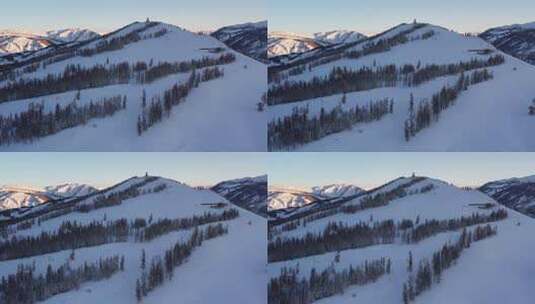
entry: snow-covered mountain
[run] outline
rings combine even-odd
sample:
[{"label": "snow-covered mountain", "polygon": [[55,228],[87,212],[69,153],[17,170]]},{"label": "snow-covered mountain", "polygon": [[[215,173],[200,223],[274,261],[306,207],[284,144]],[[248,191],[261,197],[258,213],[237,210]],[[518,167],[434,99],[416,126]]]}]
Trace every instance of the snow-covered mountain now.
[{"label": "snow-covered mountain", "polygon": [[503,52],[527,62],[535,65],[535,22],[532,23],[511,25],[493,28],[481,33],[479,36],[487,41]]},{"label": "snow-covered mountain", "polygon": [[0,211],[10,209],[30,207],[36,206],[57,197],[51,194],[38,190],[21,187],[4,186],[0,188]]},{"label": "snow-covered mountain", "polygon": [[211,189],[227,199],[232,203],[264,217],[267,217],[267,190],[268,184],[267,175],[255,177],[249,177],[225,181],[219,183],[212,187]]},{"label": "snow-covered mountain", "polygon": [[[43,303],[82,303],[109,302],[111,298],[114,303],[138,303],[140,297],[143,303],[176,303],[177,299],[184,303],[214,303],[221,299],[242,303],[266,303],[266,283],[265,279],[266,251],[265,243],[266,227],[265,219],[245,210],[234,207],[225,198],[210,190],[198,190],[176,181],[160,177],[146,176],[131,178],[82,198],[63,199],[22,210],[7,210],[0,213],[0,276],[7,277],[32,267],[31,274],[25,275],[25,282],[17,281],[16,288],[1,289],[0,295],[5,294],[6,298],[13,299],[34,295]],[[39,274],[45,276],[47,269],[64,273],[66,277],[58,278],[54,283],[49,281],[43,292],[39,293],[26,285],[31,275],[37,282]],[[33,246],[16,249],[21,244],[14,239],[25,240],[32,238]],[[70,277],[77,269],[86,269],[74,277]],[[156,281],[154,275],[158,270],[162,277]],[[106,276],[101,272],[106,264]],[[40,238],[46,232],[46,239]],[[171,260],[169,252],[174,252]],[[90,268],[92,275],[87,275]],[[62,284],[60,289],[55,284]]]},{"label": "snow-covered mountain", "polygon": [[366,38],[366,36],[358,32],[349,30],[335,30],[331,31],[314,33],[313,36],[316,41],[322,42],[326,44],[334,44],[347,43],[356,42],[362,40]]},{"label": "snow-covered mountain", "polygon": [[87,29],[80,29],[76,28],[74,29],[51,30],[43,34],[26,33],[11,31],[0,31],[0,56],[5,55],[22,52],[27,52],[34,51],[59,44],[84,41],[96,38],[100,34]]},{"label": "snow-covered mountain", "polygon": [[[271,62],[268,74],[269,83],[268,98],[268,148],[272,151],[529,151],[535,150],[535,140],[531,133],[535,126],[535,122],[529,114],[529,108],[535,93],[531,80],[535,77],[535,67],[504,53],[481,38],[458,33],[442,27],[429,24],[413,23],[399,25],[379,34],[360,41],[323,47]],[[442,90],[452,93],[449,97],[441,96]]]},{"label": "snow-covered mountain", "polygon": [[37,189],[25,187],[13,186],[6,186],[0,187],[0,211],[8,209],[15,209],[20,208],[33,207],[49,201],[86,196],[97,191],[97,189],[89,185],[74,183],[63,183],[63,184],[51,186],[47,186],[42,189]]},{"label": "snow-covered mountain", "polygon": [[[26,134],[27,139],[7,135],[0,139],[0,151],[266,151],[266,134],[265,113],[256,109],[266,89],[266,65],[233,50],[213,37],[194,33],[174,25],[148,21],[129,24],[115,31],[87,41],[54,45],[37,51],[14,54],[0,58],[0,114],[5,118],[15,114],[30,113],[38,108],[46,114],[55,114],[44,125],[54,124],[54,127],[29,134],[19,132],[2,134]],[[83,119],[66,123],[60,113],[77,111]],[[2,128],[9,129],[16,125],[17,121],[10,121]]]},{"label": "snow-covered mountain", "polygon": [[507,179],[489,182],[479,188],[479,190],[485,193],[493,198],[501,204],[517,211],[532,217],[535,217],[535,176],[527,176],[529,177]]},{"label": "snow-covered mountain", "polygon": [[80,42],[93,39],[98,37],[101,35],[89,29],[72,28],[70,29],[65,29],[46,31],[46,37],[67,43],[74,42]]},{"label": "snow-covered mountain", "polygon": [[44,187],[45,192],[58,197],[80,197],[88,195],[93,193],[97,191],[97,189],[89,185],[85,184],[74,183],[68,182],[70,183],[65,183],[57,185]]},{"label": "snow-covered mountain", "polygon": [[312,193],[323,197],[330,198],[339,197],[352,196],[357,195],[365,191],[364,190],[354,185],[348,184],[330,184],[332,185],[316,186],[312,188]]},{"label": "snow-covered mountain", "polygon": [[273,188],[268,189],[268,211],[272,211],[302,207],[318,201],[322,199],[321,197],[312,193],[304,191],[293,189]]},{"label": "snow-covered mountain", "polygon": [[291,33],[281,32],[270,32],[268,36],[268,57],[272,58],[272,57],[292,55],[293,54],[299,54],[325,45],[328,43],[322,43],[318,41],[313,38]]},{"label": "snow-covered mountain", "polygon": [[355,42],[366,38],[364,35],[355,31],[341,30],[332,30],[334,31],[321,32],[315,33],[309,36],[285,32],[270,32],[268,35],[268,57],[273,61],[291,58],[296,55],[302,53],[315,49],[331,45]]},{"label": "snow-covered mountain", "polygon": [[224,43],[231,48],[239,52],[261,61],[267,61],[267,21],[260,21],[262,22],[240,24],[223,27],[212,33],[211,35]]},{"label": "snow-covered mountain", "polygon": [[516,303],[530,303],[533,295],[526,280],[535,269],[535,259],[529,250],[535,248],[535,240],[531,237],[535,224],[533,219],[505,207],[480,191],[462,189],[440,180],[424,177],[404,177],[392,181],[357,198],[331,209],[308,214],[304,217],[270,221],[268,253],[268,272],[271,279],[268,288],[269,303],[280,303],[281,297],[291,303],[296,295],[312,302],[331,303],[376,303],[500,303],[511,296]]}]

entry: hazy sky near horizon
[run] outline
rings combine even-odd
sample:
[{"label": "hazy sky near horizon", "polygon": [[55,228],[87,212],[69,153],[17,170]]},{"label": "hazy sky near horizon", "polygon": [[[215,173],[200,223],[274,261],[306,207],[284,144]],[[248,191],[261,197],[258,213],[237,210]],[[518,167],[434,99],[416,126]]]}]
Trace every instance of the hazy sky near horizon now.
[{"label": "hazy sky near horizon", "polygon": [[87,28],[101,32],[107,32],[117,29],[134,21],[143,21],[148,17],[152,20],[170,23],[193,31],[204,30],[213,30],[226,25],[255,21],[266,20],[267,2],[263,0],[229,0],[225,1],[207,0],[184,1],[178,0],[93,0],[89,1],[75,0],[28,0],[24,1],[3,1],[0,22],[0,29],[10,29],[37,32],[43,32],[47,30],[78,27]]},{"label": "hazy sky near horizon", "polygon": [[100,188],[112,185],[133,176],[142,176],[147,172],[151,175],[174,179],[192,185],[212,185],[224,180],[266,174],[264,154],[244,153],[103,153],[80,153],[3,153],[0,157],[0,185],[15,185],[41,188],[48,185],[54,185],[66,182],[86,183]]},{"label": "hazy sky near horizon", "polygon": [[489,181],[531,175],[535,175],[535,153],[402,153],[270,153],[267,159],[270,186],[295,187],[301,189],[306,189],[313,186],[337,183],[346,183],[353,184],[366,189],[374,188],[400,176],[410,176],[413,172],[417,175],[437,178],[461,186],[479,186]]},{"label": "hazy sky near horizon", "polygon": [[512,0],[508,1],[486,0],[450,0],[446,1],[432,0],[361,0],[357,1],[348,0],[313,1],[307,0],[268,0],[269,31],[285,31],[305,34],[340,29],[354,30],[369,35],[376,34],[404,22],[412,22],[415,18],[420,22],[424,22],[442,26],[460,32],[480,32],[493,27],[518,23],[535,22],[535,0]]}]

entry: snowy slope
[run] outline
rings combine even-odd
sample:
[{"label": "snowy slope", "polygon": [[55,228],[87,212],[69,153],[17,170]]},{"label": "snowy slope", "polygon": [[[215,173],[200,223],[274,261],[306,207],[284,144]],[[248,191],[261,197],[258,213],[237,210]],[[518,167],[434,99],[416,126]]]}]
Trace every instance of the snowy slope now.
[{"label": "snowy slope", "polygon": [[535,176],[527,176],[529,177],[507,179],[489,182],[479,188],[479,190],[492,197],[501,204],[522,213],[535,218]]},{"label": "snowy slope", "polygon": [[212,33],[211,35],[237,51],[247,55],[258,60],[263,61],[267,61],[267,21],[260,21],[262,22],[240,24],[223,27]]},{"label": "snowy slope", "polygon": [[[508,299],[518,303],[531,303],[534,295],[529,279],[535,270],[534,256],[528,251],[535,248],[535,242],[530,234],[535,228],[535,220],[508,209],[508,218],[490,223],[493,227],[497,227],[497,235],[473,243],[461,253],[460,257],[451,267],[444,270],[439,283],[434,281],[430,289],[423,291],[412,303],[502,303]],[[403,303],[402,293],[403,285],[409,277],[408,262],[409,252],[412,252],[415,273],[420,261],[426,259],[431,260],[433,253],[441,248],[447,242],[453,243],[457,241],[461,231],[455,230],[435,234],[416,243],[404,243],[397,236],[393,243],[378,244],[360,248],[337,251],[285,261],[269,263],[268,268],[270,278],[278,277],[283,267],[299,268],[298,278],[308,278],[313,268],[318,273],[327,269],[340,271],[351,266],[359,266],[368,261],[384,257],[391,260],[391,272],[382,276],[375,281],[362,285],[353,285],[346,288],[343,292],[314,302],[323,304],[334,303]],[[476,213],[483,215],[503,209],[495,200],[476,190],[464,190],[439,180],[427,178],[401,178],[373,191],[375,194],[387,191],[402,185],[409,185],[405,196],[394,198],[387,205],[358,211],[350,214],[341,212],[317,219],[310,219],[305,225],[299,224],[295,230],[282,231],[279,226],[272,227],[272,237],[285,239],[290,237],[303,236],[308,232],[317,233],[323,230],[329,222],[351,225],[393,219],[395,224],[406,218],[421,224],[433,219],[440,220],[447,220]],[[421,192],[421,187],[432,185],[432,190]],[[468,226],[468,231],[474,230],[475,226]]]},{"label": "snowy slope", "polygon": [[535,22],[531,23],[510,25],[490,29],[480,34],[479,36],[495,46],[497,48],[504,52],[531,64],[535,64]]},{"label": "snowy slope", "polygon": [[[433,64],[443,65],[469,61],[473,59],[484,60],[496,55],[504,55],[505,63],[488,68],[494,79],[471,86],[457,98],[455,104],[441,113],[440,118],[407,142],[404,137],[404,124],[409,115],[410,94],[413,94],[416,108],[421,100],[429,99],[445,85],[453,86],[460,74],[439,77],[417,86],[409,87],[401,83],[391,86],[346,93],[346,102],[342,103],[343,93],[300,101],[269,106],[269,123],[291,116],[294,111],[308,111],[308,117],[319,117],[322,108],[327,112],[337,107],[346,110],[359,106],[367,106],[369,102],[387,98],[393,102],[393,112],[376,121],[356,124],[351,129],[328,135],[318,140],[289,149],[299,151],[531,151],[535,149],[535,144],[531,132],[535,127],[535,122],[528,114],[528,108],[535,94],[531,81],[535,76],[535,67],[503,53],[481,38],[465,36],[438,26],[423,24],[404,24],[360,42],[305,52],[293,58],[270,64],[270,79],[280,78],[280,82],[272,81],[269,88],[305,81],[310,82],[315,78],[327,77],[336,66],[354,71],[363,68],[375,69],[393,64],[400,68],[406,64],[423,67]],[[347,52],[364,50],[368,44],[395,37],[404,31],[407,42],[392,47],[387,51],[368,54],[356,59],[344,57]],[[431,37],[421,38],[431,32]]]},{"label": "snowy slope", "polygon": [[267,188],[268,186],[267,175],[254,177],[249,177],[225,181],[219,183],[210,188],[234,204],[257,214],[265,217],[267,213]]},{"label": "snowy slope", "polygon": [[[202,83],[189,94],[183,103],[173,108],[169,116],[139,136],[136,127],[142,108],[142,93],[144,89],[149,103],[152,97],[159,96],[176,84],[184,84],[191,73],[173,74],[144,85],[135,82],[99,87],[81,90],[79,105],[86,105],[93,101],[118,95],[127,96],[127,108],[105,118],[92,119],[85,125],[70,128],[32,142],[0,146],[0,150],[14,151],[266,151],[266,129],[264,113],[256,111],[256,105],[265,91],[266,67],[259,62],[230,49],[213,37],[193,33],[169,24],[137,22],[96,39],[80,43],[73,43],[56,48],[47,48],[18,57],[12,62],[0,68],[6,68],[17,75],[16,80],[42,79],[49,74],[63,73],[66,67],[73,64],[88,68],[98,65],[108,66],[126,61],[132,65],[140,61],[157,63],[162,62],[180,62],[219,57],[218,51],[234,54],[236,58],[234,62],[220,66],[224,71],[224,77]],[[58,105],[63,107],[73,101],[78,91],[70,91],[51,95],[11,101],[0,104],[1,115],[15,114],[27,110],[30,103],[44,103],[45,111],[52,111]],[[103,52],[90,56],[76,55],[83,51],[94,48],[107,42],[135,35],[136,31],[141,40],[125,44],[122,48]],[[20,71],[29,65],[51,60],[55,61],[30,72]],[[0,81],[0,87],[5,86],[9,81]],[[64,60],[65,53],[75,55]]]},{"label": "snowy slope", "polygon": [[[239,210],[239,217],[232,220],[221,222],[230,229],[227,234],[217,238],[204,241],[201,247],[196,248],[185,262],[174,269],[174,276],[152,291],[143,299],[143,303],[198,303],[211,303],[220,299],[243,303],[265,303],[265,274],[266,252],[265,245],[266,223],[264,219],[245,210]],[[76,206],[91,204],[97,196],[110,195],[133,187],[141,193],[136,197],[124,200],[118,205],[95,209],[88,212],[73,211],[55,218],[42,220],[50,211],[44,211],[44,206],[32,212],[26,213],[26,219],[40,214],[40,225],[8,233],[19,237],[36,235],[44,231],[55,231],[65,220],[74,221],[80,224],[111,221],[124,218],[130,221],[136,218],[148,219],[149,223],[161,219],[187,218],[195,215],[200,216],[207,212],[220,214],[233,208],[224,198],[209,190],[197,190],[179,182],[159,177],[145,176],[131,178],[88,197],[75,201]],[[184,241],[190,237],[193,229],[184,229],[164,234],[150,241],[136,242],[131,237],[126,241],[76,249],[74,261],[69,259],[72,250],[66,250],[30,257],[0,262],[0,277],[15,272],[19,263],[36,265],[35,273],[44,273],[49,264],[56,267],[66,262],[73,267],[93,262],[99,258],[119,254],[125,257],[125,270],[114,274],[106,280],[84,283],[77,289],[48,298],[44,303],[84,303],[107,302],[111,300],[115,303],[136,303],[136,281],[141,275],[139,260],[144,249],[148,266],[154,257],[159,256],[163,258],[164,251],[171,247],[178,241]],[[19,216],[17,221],[7,228],[9,232],[23,218]],[[214,208],[212,204],[224,203],[223,208]],[[56,208],[67,203],[57,202]],[[243,282],[238,285],[234,284],[238,281]]]}]

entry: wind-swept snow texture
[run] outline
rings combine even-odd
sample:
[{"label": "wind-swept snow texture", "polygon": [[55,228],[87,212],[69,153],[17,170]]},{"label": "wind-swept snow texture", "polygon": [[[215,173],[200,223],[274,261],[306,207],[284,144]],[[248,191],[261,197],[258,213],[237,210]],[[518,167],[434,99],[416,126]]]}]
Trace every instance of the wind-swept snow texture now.
[{"label": "wind-swept snow texture", "polygon": [[[237,219],[221,222],[229,229],[228,234],[205,242],[192,253],[185,263],[174,269],[174,277],[169,281],[166,277],[164,283],[143,298],[143,303],[149,304],[200,303],[266,303],[266,220],[241,208]],[[224,198],[209,190],[197,190],[179,182],[163,178],[145,177],[135,177],[77,201],[76,205],[89,204],[99,195],[116,193],[134,185],[143,194],[123,201],[120,205],[92,210],[87,213],[72,212],[43,222],[28,229],[10,233],[9,238],[13,235],[20,237],[39,234],[44,231],[55,231],[65,220],[76,221],[80,224],[88,224],[93,221],[111,221],[124,218],[131,222],[136,218],[152,219],[153,222],[164,218],[170,219],[200,216],[207,212],[218,214],[233,207]],[[109,279],[95,282],[83,283],[78,290],[74,290],[51,297],[42,303],[136,303],[136,281],[141,275],[140,267],[142,250],[146,252],[147,265],[149,265],[153,256],[159,255],[163,258],[164,252],[177,242],[187,240],[193,229],[170,232],[148,242],[134,242],[131,238],[126,242],[112,243],[98,246],[75,249],[75,260],[69,261],[71,250],[67,250],[31,257],[0,262],[0,277],[16,272],[18,264],[36,265],[35,273],[46,273],[46,269],[49,264],[55,268],[67,262],[74,267],[93,262],[101,258],[117,254],[125,256],[125,270],[112,275]],[[45,204],[32,211],[21,214],[12,214],[11,220],[52,207]],[[161,184],[166,186],[161,192],[148,192]],[[227,203],[222,209],[213,209],[210,204]],[[60,201],[55,204],[65,204],[69,201]],[[16,227],[15,221],[10,227]]]},{"label": "wind-swept snow texture", "polygon": [[[408,195],[392,200],[385,206],[363,210],[353,214],[339,213],[308,222],[305,226],[301,225],[296,229],[284,232],[276,225],[274,237],[286,238],[304,235],[308,232],[316,233],[323,230],[330,221],[351,225],[361,222],[379,221],[393,219],[396,223],[404,219],[419,220],[420,224],[432,219],[441,220],[469,216],[473,213],[486,214],[504,208],[508,211],[508,218],[490,224],[497,227],[497,235],[471,244],[470,248],[465,249],[455,264],[443,272],[439,283],[433,283],[431,289],[425,291],[411,303],[436,303],[440,304],[455,303],[465,304],[476,303],[498,304],[508,302],[527,304],[532,303],[535,296],[532,277],[535,272],[535,258],[532,253],[535,248],[535,240],[532,236],[535,224],[533,219],[500,205],[490,197],[476,190],[465,190],[436,179],[425,178],[414,182],[413,178],[402,178],[375,190],[371,190],[368,195],[383,193],[401,185],[411,185],[406,188]],[[324,304],[374,303],[394,304],[403,303],[402,294],[403,286],[409,275],[407,268],[409,252],[412,252],[415,270],[422,259],[431,259],[433,252],[440,250],[445,243],[457,241],[460,231],[440,233],[414,244],[408,244],[397,241],[392,244],[375,245],[357,249],[339,251],[339,262],[334,262],[337,252],[333,252],[269,264],[269,276],[273,278],[278,276],[282,267],[299,267],[299,277],[309,277],[312,267],[319,273],[329,267],[339,270],[350,266],[361,265],[364,261],[383,257],[390,258],[392,262],[392,272],[382,277],[377,281],[366,285],[349,287],[343,293],[313,302]],[[432,190],[420,194],[420,188],[433,184]],[[346,204],[358,205],[364,197],[360,197]],[[481,206],[489,204],[490,208],[486,209]]]},{"label": "wind-swept snow texture", "polygon": [[[354,70],[364,67],[374,69],[392,64],[401,67],[405,64],[425,66],[433,64],[442,65],[469,61],[473,59],[484,59],[500,54],[505,57],[505,63],[487,69],[495,76],[491,80],[471,86],[459,96],[455,104],[441,113],[439,119],[407,142],[404,137],[404,124],[408,117],[410,97],[413,93],[416,109],[421,100],[430,100],[433,94],[438,93],[444,85],[453,85],[460,75],[440,77],[415,87],[399,85],[356,92],[346,93],[346,103],[341,102],[343,94],[339,94],[302,101],[269,106],[268,123],[291,115],[295,108],[302,110],[308,108],[308,118],[319,116],[322,108],[327,112],[338,106],[345,110],[352,109],[357,105],[366,106],[370,102],[385,98],[393,99],[393,114],[389,114],[378,121],[354,124],[352,129],[329,135],[313,142],[296,147],[294,151],[535,151],[535,139],[533,135],[535,120],[528,113],[528,108],[535,97],[535,67],[514,57],[507,55],[479,37],[470,37],[436,26],[424,24],[403,24],[386,32],[359,42],[306,52],[283,61],[272,62],[269,68],[283,77],[281,83],[288,82],[308,81],[315,77],[327,77],[333,68],[338,67]],[[343,58],[314,66],[320,61],[332,55],[354,50],[361,50],[369,43],[394,36],[406,30],[408,42],[394,46],[388,51],[366,55],[357,59]],[[429,39],[416,39],[431,30],[434,34]],[[305,67],[301,74],[291,75],[288,71]],[[271,82],[270,87],[277,86]]]},{"label": "wind-swept snow texture", "polygon": [[[224,70],[224,77],[202,83],[190,93],[180,105],[173,107],[169,117],[164,117],[161,121],[139,136],[136,127],[142,108],[142,93],[145,89],[148,105],[153,96],[160,95],[177,83],[181,84],[187,81],[189,73],[172,74],[148,84],[129,83],[81,90],[79,105],[117,95],[127,96],[126,110],[121,110],[110,117],[91,119],[87,124],[64,130],[32,142],[0,145],[0,151],[266,151],[266,133],[265,112],[257,112],[257,106],[266,90],[266,65],[230,49],[213,37],[190,32],[175,26],[162,23],[144,23],[136,22],[117,31],[86,42],[70,44],[58,49],[54,47],[42,49],[13,59],[3,66],[0,60],[0,66],[19,71],[34,61],[41,62],[41,58],[53,58],[66,49],[81,50],[94,47],[103,41],[125,36],[135,31],[140,31],[142,38],[150,35],[154,37],[127,44],[121,49],[102,52],[89,57],[76,56],[40,67],[34,72],[21,74],[14,80],[44,78],[48,74],[63,73],[65,67],[72,64],[87,68],[100,64],[106,66],[127,61],[132,65],[139,61],[158,63],[198,60],[204,57],[217,58],[221,54],[213,54],[214,50],[221,50],[236,55],[236,61],[219,67]],[[26,111],[30,103],[44,103],[44,112],[54,111],[57,104],[64,107],[74,100],[77,90],[63,93],[0,103],[0,114],[6,116]],[[10,80],[0,81],[0,87],[5,86]],[[163,30],[167,31],[161,36],[156,35]]]}]

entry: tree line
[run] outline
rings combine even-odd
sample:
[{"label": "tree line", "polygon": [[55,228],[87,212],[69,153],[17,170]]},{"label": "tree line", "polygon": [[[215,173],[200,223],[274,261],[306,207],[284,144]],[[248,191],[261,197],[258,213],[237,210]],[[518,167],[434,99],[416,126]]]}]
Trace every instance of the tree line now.
[{"label": "tree line", "polygon": [[[458,240],[453,244],[448,243],[444,244],[440,250],[435,252],[430,263],[428,259],[424,259],[420,262],[415,274],[410,274],[408,280],[404,283],[402,293],[403,302],[406,304],[414,302],[415,298],[423,292],[432,288],[433,284],[440,283],[443,271],[453,266],[459,258],[464,250],[470,247],[472,242],[476,242],[487,238],[497,234],[497,228],[488,224],[484,226],[478,226],[472,231],[463,230]],[[409,272],[412,272],[412,255],[409,259]]]},{"label": "tree line", "polygon": [[44,103],[30,103],[27,110],[14,114],[9,114],[9,116],[0,115],[0,145],[6,145],[23,142],[31,142],[36,139],[55,134],[63,130],[86,124],[91,119],[113,116],[117,112],[126,108],[127,99],[126,96],[117,95],[109,98],[103,98],[95,102],[91,101],[89,104],[79,105],[76,100],[63,107],[56,103],[55,111],[44,112]]},{"label": "tree line", "polygon": [[404,132],[405,140],[408,141],[422,130],[428,127],[434,122],[438,121],[441,112],[454,105],[458,97],[462,91],[466,91],[470,85],[474,85],[488,80],[493,79],[493,74],[486,69],[473,71],[469,76],[461,73],[455,85],[451,86],[443,86],[440,92],[433,94],[431,101],[425,99],[419,103],[418,109],[415,110],[414,105],[414,99],[412,93],[409,102],[409,118],[405,121],[404,128]]},{"label": "tree line", "polygon": [[478,213],[474,213],[470,216],[463,216],[459,218],[440,220],[428,220],[403,233],[401,237],[405,243],[409,244],[413,243],[417,243],[422,240],[442,232],[455,231],[465,227],[481,224],[499,221],[507,218],[508,214],[504,208],[497,211],[494,211],[487,215]]},{"label": "tree line", "polygon": [[291,115],[271,121],[268,125],[268,147],[270,151],[294,148],[299,145],[302,145],[322,138],[329,135],[351,129],[356,124],[377,121],[384,117],[385,115],[393,113],[393,100],[387,98],[376,101],[372,101],[367,105],[356,105],[348,109],[344,109],[343,105],[345,102],[345,94],[342,98],[342,104],[338,105],[329,111],[327,111],[322,107],[319,116],[309,117],[309,112],[308,107],[300,109],[295,107]]},{"label": "tree line", "polygon": [[392,244],[397,239],[406,244],[416,243],[422,240],[443,232],[454,231],[470,226],[504,220],[507,216],[507,211],[501,209],[487,215],[475,213],[470,216],[466,216],[445,220],[427,220],[422,224],[415,223],[409,219],[405,219],[398,223],[393,220],[376,221],[372,223],[364,222],[349,224],[329,222],[321,232],[317,233],[308,232],[303,236],[284,238],[277,237],[277,239],[268,243],[268,262],[275,262],[288,260],[343,250],[360,248],[383,244]]},{"label": "tree line", "polygon": [[215,225],[210,225],[202,230],[196,227],[187,241],[185,242],[178,241],[171,247],[165,251],[164,260],[159,256],[154,256],[148,269],[147,268],[145,251],[142,252],[141,261],[141,276],[137,279],[135,292],[138,303],[151,292],[159,286],[165,284],[165,278],[172,280],[174,269],[185,263],[187,258],[191,255],[194,250],[202,245],[204,241],[219,237],[228,233],[228,228],[219,223]]},{"label": "tree line", "polygon": [[163,103],[161,94],[153,97],[149,105],[146,105],[146,96],[143,92],[142,99],[142,111],[137,120],[137,131],[138,135],[141,135],[154,125],[162,121],[163,117],[169,117],[173,107],[182,103],[189,94],[193,88],[197,88],[201,82],[204,82],[225,76],[223,70],[218,67],[214,67],[212,68],[206,68],[199,72],[193,69],[188,80],[188,81],[182,84],[177,83],[171,88],[165,91],[163,95]]},{"label": "tree line", "polygon": [[296,81],[292,82],[288,81],[278,85],[272,85],[268,92],[268,104],[271,105],[283,104],[339,94],[353,92],[364,91],[382,87],[395,87],[399,82],[408,87],[418,86],[439,77],[456,74],[466,71],[499,65],[505,62],[505,58],[501,55],[495,55],[486,59],[473,59],[467,62],[461,62],[454,64],[434,65],[427,65],[423,67],[406,64],[400,67],[393,64],[377,67],[361,67],[360,69],[354,70],[344,67],[333,67],[328,75],[322,77],[314,76],[311,80],[305,81]]},{"label": "tree line", "polygon": [[56,231],[43,231],[39,235],[20,237],[14,236],[0,243],[0,261],[16,259],[46,254],[65,250],[96,246],[110,243],[127,242],[131,236],[137,242],[148,242],[160,236],[174,231],[191,229],[206,224],[235,219],[240,215],[236,208],[219,213],[206,212],[202,215],[175,219],[160,219],[154,223],[150,218],[148,225],[146,219],[138,218],[131,222],[124,218],[111,221],[93,221],[86,225],[73,221],[64,221]]},{"label": "tree line", "polygon": [[337,271],[333,265],[318,273],[313,267],[309,276],[300,275],[299,265],[294,268],[283,267],[278,277],[272,278],[268,284],[268,303],[273,304],[307,304],[312,303],[320,299],[329,297],[339,294],[343,294],[345,290],[350,286],[361,286],[375,282],[384,275],[390,274],[391,270],[391,259],[381,258],[370,261],[366,260],[360,265],[356,267],[352,265]]},{"label": "tree line", "polygon": [[76,268],[72,268],[68,262],[55,269],[49,264],[45,274],[37,274],[35,268],[35,264],[29,265],[19,264],[16,273],[8,275],[6,279],[4,275],[0,284],[0,303],[11,304],[30,304],[43,301],[55,295],[78,289],[82,283],[93,281],[98,281],[107,279],[116,273],[124,270],[124,256],[115,255],[115,256],[104,258],[100,258],[97,262],[91,263],[84,262],[84,264]]},{"label": "tree line", "polygon": [[53,74],[48,74],[43,78],[24,79],[22,78],[17,81],[11,82],[0,88],[0,103],[14,100],[30,98],[76,90],[81,90],[119,84],[126,84],[133,80],[140,84],[149,83],[166,76],[178,73],[187,73],[193,70],[219,65],[228,64],[235,61],[235,55],[231,53],[226,53],[215,57],[205,57],[188,61],[176,62],[172,63],[166,62],[161,62],[155,65],[148,64],[141,61],[131,64],[127,61],[115,64],[108,64],[104,65],[100,64],[87,68],[80,65],[71,64],[67,65],[62,73],[57,75]]}]

